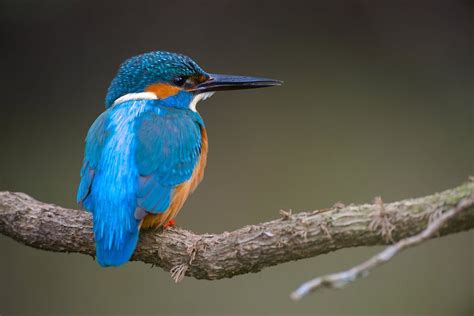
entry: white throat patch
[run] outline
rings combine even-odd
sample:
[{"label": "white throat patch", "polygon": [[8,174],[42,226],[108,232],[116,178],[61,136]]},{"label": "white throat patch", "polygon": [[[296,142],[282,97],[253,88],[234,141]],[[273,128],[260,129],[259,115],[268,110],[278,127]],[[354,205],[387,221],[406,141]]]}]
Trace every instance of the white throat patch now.
[{"label": "white throat patch", "polygon": [[142,92],[140,93],[130,93],[122,96],[116,99],[112,105],[112,106],[116,106],[114,105],[127,101],[134,100],[153,99],[157,99],[157,95],[151,92]]},{"label": "white throat patch", "polygon": [[189,109],[194,112],[197,112],[196,107],[198,102],[202,100],[205,100],[211,97],[214,93],[215,92],[207,92],[203,93],[200,93],[194,96],[194,97],[190,103],[189,105]]}]

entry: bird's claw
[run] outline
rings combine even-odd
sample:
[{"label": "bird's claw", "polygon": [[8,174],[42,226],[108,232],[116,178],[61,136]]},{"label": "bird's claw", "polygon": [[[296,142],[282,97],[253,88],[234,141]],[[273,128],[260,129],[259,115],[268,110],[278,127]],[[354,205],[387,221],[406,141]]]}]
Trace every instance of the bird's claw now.
[{"label": "bird's claw", "polygon": [[176,224],[176,223],[175,219],[172,219],[170,220],[163,225],[163,229],[166,229],[172,226],[175,226]]}]

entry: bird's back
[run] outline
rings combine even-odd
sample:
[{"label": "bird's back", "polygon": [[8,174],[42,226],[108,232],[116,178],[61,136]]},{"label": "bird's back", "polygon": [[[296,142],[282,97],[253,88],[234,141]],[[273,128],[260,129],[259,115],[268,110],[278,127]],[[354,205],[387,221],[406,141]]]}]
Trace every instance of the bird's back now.
[{"label": "bird's back", "polygon": [[160,106],[157,100],[124,101],[109,109],[98,118],[89,131],[86,141],[86,153],[83,166],[81,183],[78,192],[78,201],[83,203],[84,207],[92,212],[93,216],[97,258],[99,263],[104,266],[117,266],[129,260],[137,244],[140,224],[145,217],[145,226],[159,225],[176,215],[187,197],[197,183],[198,175],[202,179],[202,170],[193,177],[195,166],[202,163],[201,155],[203,123],[199,115],[188,110],[167,108]]}]

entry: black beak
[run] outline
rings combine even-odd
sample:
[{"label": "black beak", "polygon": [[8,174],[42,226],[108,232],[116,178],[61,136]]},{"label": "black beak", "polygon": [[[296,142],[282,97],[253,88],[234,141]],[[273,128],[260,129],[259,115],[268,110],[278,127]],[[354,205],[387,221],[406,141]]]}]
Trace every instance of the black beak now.
[{"label": "black beak", "polygon": [[283,83],[282,81],[265,78],[254,77],[240,76],[230,75],[210,74],[210,78],[207,80],[197,85],[192,91],[199,93],[217,91],[232,90],[247,89],[268,87],[281,85]]}]

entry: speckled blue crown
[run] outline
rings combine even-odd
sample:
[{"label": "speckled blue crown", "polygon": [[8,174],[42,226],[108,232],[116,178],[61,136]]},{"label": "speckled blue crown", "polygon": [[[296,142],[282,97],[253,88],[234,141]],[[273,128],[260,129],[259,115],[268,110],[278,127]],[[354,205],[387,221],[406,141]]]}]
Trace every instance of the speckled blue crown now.
[{"label": "speckled blue crown", "polygon": [[129,93],[136,93],[143,92],[148,85],[159,82],[165,82],[170,83],[177,76],[205,75],[206,73],[197,63],[187,56],[170,52],[156,51],[135,56],[125,61],[120,67],[115,77],[110,84],[105,101],[106,108],[110,107],[116,99]]}]

